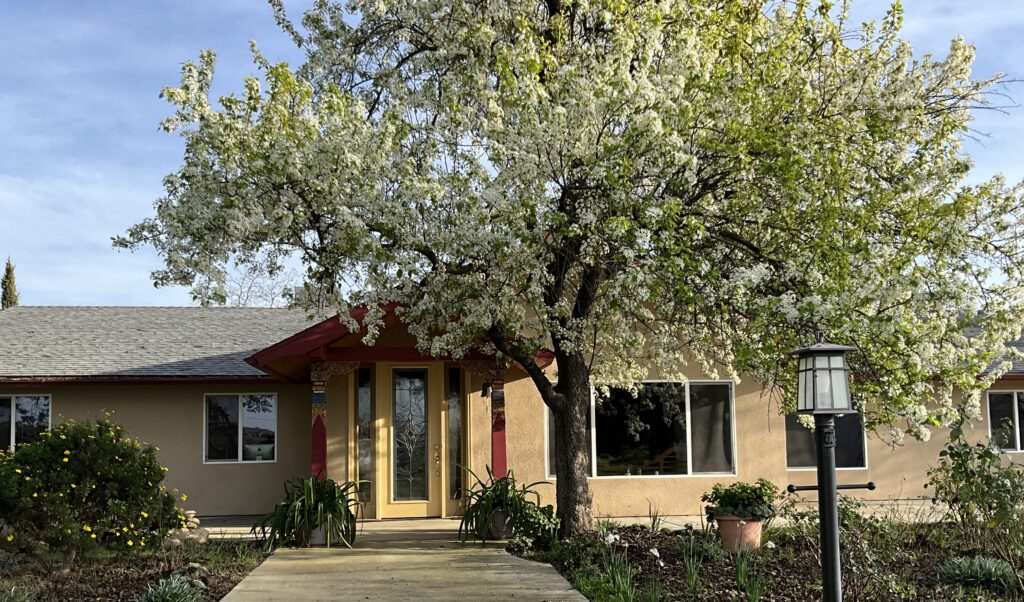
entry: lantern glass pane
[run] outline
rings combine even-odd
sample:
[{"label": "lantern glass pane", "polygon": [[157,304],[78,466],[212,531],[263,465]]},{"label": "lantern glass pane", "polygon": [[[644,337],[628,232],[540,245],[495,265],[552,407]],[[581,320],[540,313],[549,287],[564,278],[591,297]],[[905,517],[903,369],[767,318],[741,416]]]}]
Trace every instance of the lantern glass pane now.
[{"label": "lantern glass pane", "polygon": [[821,368],[828,368],[828,356],[819,355],[814,357],[814,366],[816,369]]},{"label": "lantern glass pane", "polygon": [[798,410],[802,410],[805,409],[806,390],[804,385],[803,372],[798,372]]},{"label": "lantern glass pane", "polygon": [[845,370],[832,370],[832,388],[834,395],[834,407],[837,409],[849,409],[851,406],[847,380],[847,374]]},{"label": "lantern glass pane", "polygon": [[842,354],[838,354],[830,356],[830,368],[844,368],[844,358]]},{"label": "lantern glass pane", "polygon": [[817,410],[833,409],[833,394],[831,384],[831,380],[829,377],[829,370],[815,369],[815,393],[816,397],[814,405]]},{"label": "lantern glass pane", "polygon": [[809,368],[810,368],[810,362],[809,358],[805,356],[800,359],[799,365],[799,369],[801,370],[805,370]]},{"label": "lantern glass pane", "polygon": [[806,391],[805,396],[805,409],[810,411],[814,409],[815,405],[814,390],[812,377],[813,375],[813,370],[808,370],[803,373],[804,386]]}]

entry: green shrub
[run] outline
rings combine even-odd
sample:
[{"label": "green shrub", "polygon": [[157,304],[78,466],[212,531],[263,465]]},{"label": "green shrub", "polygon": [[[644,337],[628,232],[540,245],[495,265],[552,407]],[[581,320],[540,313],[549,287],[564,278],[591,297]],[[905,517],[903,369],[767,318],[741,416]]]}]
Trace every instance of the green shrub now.
[{"label": "green shrub", "polygon": [[176,574],[150,585],[145,593],[138,598],[138,602],[202,602],[205,597],[201,582],[197,583],[185,576]]},{"label": "green shrub", "polygon": [[955,519],[963,525],[989,527],[1014,525],[1019,517],[1021,507],[1024,503],[1024,475],[1011,463],[1005,464],[1001,453],[994,442],[971,444],[966,441],[961,426],[957,425],[951,430],[950,440],[940,453],[938,465],[929,470],[929,486],[933,491],[935,500],[946,505]]},{"label": "green shrub", "polygon": [[24,588],[19,588],[15,587],[8,591],[0,591],[0,602],[36,602],[36,596],[31,591]]},{"label": "green shrub", "polygon": [[[907,524],[866,514],[863,501],[839,494],[838,499],[840,538],[842,549],[844,592],[850,600],[896,600],[917,598],[915,585],[891,569],[906,561],[909,543],[914,538]],[[771,530],[772,542],[790,547],[802,548],[813,558],[821,558],[818,509],[798,509],[795,500],[791,499],[780,506],[780,515],[785,519],[787,527]]]},{"label": "green shrub", "polygon": [[124,428],[107,420],[86,423],[66,422],[43,434],[40,440],[19,446],[14,453],[0,456],[0,531],[8,534],[0,542],[5,550],[33,555],[41,560],[49,551],[61,554],[70,562],[79,553],[102,547],[123,551],[136,550],[159,543],[171,528],[183,526],[184,517],[162,484],[166,470],[157,460],[157,449],[126,437]]},{"label": "green shrub", "polygon": [[940,579],[948,584],[967,587],[979,587],[1002,593],[1010,593],[1017,587],[1017,578],[1013,567],[1007,562],[996,558],[980,557],[956,557],[949,559],[940,566],[939,573]]},{"label": "green shrub", "polygon": [[312,476],[293,478],[284,484],[285,496],[272,512],[267,514],[252,527],[252,533],[271,550],[281,545],[308,546],[315,530],[321,528],[327,547],[339,542],[349,547],[355,542],[357,521],[355,511],[358,506],[357,493],[359,482],[347,482],[339,484],[332,480]]},{"label": "green shrub", "polygon": [[702,500],[708,504],[705,509],[709,521],[713,521],[716,516],[734,516],[746,520],[767,520],[773,518],[777,512],[775,504],[779,494],[778,488],[772,483],[765,479],[759,479],[755,484],[737,482],[727,486],[720,483],[714,485],[711,492],[702,495]]},{"label": "green shrub", "polygon": [[596,520],[596,529],[598,534],[603,537],[613,533],[617,529],[621,527],[621,523],[615,520],[606,518]]},{"label": "green shrub", "polygon": [[470,471],[477,483],[466,494],[466,505],[459,527],[460,539],[464,542],[471,537],[482,542],[495,537],[491,530],[495,514],[500,511],[506,515],[515,537],[529,545],[538,540],[550,542],[556,538],[558,523],[552,506],[541,506],[539,493],[532,488],[544,482],[525,485],[518,484],[511,470],[505,477],[495,479],[491,470],[487,467],[488,478],[486,483]]},{"label": "green shrub", "polygon": [[589,570],[597,563],[605,548],[592,534],[584,534],[565,539],[553,541],[549,549],[532,554],[530,557],[535,560],[552,564],[561,572],[566,574]]}]

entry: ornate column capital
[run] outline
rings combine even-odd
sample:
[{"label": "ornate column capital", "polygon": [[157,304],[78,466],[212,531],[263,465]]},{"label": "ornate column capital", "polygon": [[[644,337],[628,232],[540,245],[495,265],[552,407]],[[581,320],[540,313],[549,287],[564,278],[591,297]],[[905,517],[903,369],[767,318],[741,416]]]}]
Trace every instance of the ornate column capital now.
[{"label": "ornate column capital", "polygon": [[315,383],[326,383],[331,376],[336,376],[348,374],[357,370],[361,362],[355,361],[326,361],[313,363],[310,369],[311,380]]},{"label": "ornate column capital", "polygon": [[460,367],[470,374],[483,376],[490,380],[504,379],[505,369],[496,365],[494,360],[461,360],[458,362]]}]

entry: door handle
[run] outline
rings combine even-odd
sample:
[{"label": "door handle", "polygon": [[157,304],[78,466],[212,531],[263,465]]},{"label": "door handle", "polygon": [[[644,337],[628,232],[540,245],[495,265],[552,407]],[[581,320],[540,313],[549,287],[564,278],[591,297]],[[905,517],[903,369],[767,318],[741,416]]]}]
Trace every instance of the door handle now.
[{"label": "door handle", "polygon": [[435,444],[434,449],[435,472],[435,476],[440,476],[441,462],[441,444]]}]

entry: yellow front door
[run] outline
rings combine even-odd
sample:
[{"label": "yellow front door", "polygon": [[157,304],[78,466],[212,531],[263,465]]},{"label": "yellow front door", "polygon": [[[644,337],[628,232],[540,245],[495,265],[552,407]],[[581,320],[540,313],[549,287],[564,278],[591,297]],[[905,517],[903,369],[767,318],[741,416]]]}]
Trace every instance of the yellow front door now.
[{"label": "yellow front door", "polygon": [[425,365],[379,364],[376,373],[380,416],[382,427],[378,431],[378,465],[376,489],[380,512],[378,518],[418,518],[440,516],[442,512],[442,479],[446,471],[441,425],[445,380],[442,363],[433,363]]}]

